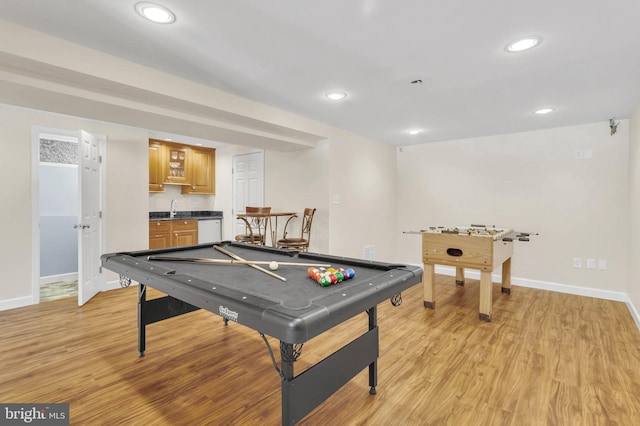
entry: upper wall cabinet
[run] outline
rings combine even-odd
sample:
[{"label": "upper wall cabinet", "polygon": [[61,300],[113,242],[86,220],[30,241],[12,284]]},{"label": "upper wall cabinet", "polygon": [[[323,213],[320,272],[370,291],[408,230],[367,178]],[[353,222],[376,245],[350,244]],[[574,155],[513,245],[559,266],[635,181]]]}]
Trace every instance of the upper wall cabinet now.
[{"label": "upper wall cabinet", "polygon": [[182,193],[195,194],[215,194],[215,150],[211,148],[192,147],[185,145],[149,139],[149,192],[164,192],[164,184],[182,185]]},{"label": "upper wall cabinet", "polygon": [[149,192],[164,192],[164,179],[163,156],[163,145],[157,141],[149,140]]},{"label": "upper wall cabinet", "polygon": [[182,187],[182,193],[195,194],[215,194],[215,149],[209,148],[191,148],[189,153],[190,161],[190,168],[189,172],[191,184]]}]

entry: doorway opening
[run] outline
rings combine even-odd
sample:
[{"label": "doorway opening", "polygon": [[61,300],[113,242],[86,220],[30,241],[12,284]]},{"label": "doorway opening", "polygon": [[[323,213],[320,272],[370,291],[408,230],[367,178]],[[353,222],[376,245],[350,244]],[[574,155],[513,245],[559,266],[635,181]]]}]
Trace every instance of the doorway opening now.
[{"label": "doorway opening", "polygon": [[67,297],[76,297],[78,289],[77,285],[78,275],[78,241],[77,230],[72,227],[78,223],[78,137],[41,133],[39,137],[39,210],[40,232],[40,302]]}]

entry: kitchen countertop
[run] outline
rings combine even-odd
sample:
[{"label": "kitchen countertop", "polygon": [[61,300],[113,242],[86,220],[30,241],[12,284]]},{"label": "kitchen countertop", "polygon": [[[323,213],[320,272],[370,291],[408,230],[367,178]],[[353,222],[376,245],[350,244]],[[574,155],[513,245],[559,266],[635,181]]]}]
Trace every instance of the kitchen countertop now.
[{"label": "kitchen countertop", "polygon": [[198,220],[223,219],[223,211],[177,211],[172,219],[169,211],[163,212],[149,212],[149,221],[168,220],[175,220],[194,219]]}]

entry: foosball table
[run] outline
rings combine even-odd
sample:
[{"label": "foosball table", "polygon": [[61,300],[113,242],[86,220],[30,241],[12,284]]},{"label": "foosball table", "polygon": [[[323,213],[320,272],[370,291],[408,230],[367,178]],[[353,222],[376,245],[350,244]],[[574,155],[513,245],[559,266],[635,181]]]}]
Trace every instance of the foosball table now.
[{"label": "foosball table", "polygon": [[509,294],[511,290],[511,258],[513,254],[513,241],[528,241],[531,233],[514,232],[511,228],[479,225],[452,227],[432,227],[418,232],[422,235],[422,259],[424,267],[423,281],[424,297],[424,306],[435,310],[435,264],[450,266],[456,267],[456,285],[464,286],[464,268],[476,269],[480,270],[480,290],[479,319],[491,322],[492,310],[491,274],[497,267],[502,266],[502,292]]}]

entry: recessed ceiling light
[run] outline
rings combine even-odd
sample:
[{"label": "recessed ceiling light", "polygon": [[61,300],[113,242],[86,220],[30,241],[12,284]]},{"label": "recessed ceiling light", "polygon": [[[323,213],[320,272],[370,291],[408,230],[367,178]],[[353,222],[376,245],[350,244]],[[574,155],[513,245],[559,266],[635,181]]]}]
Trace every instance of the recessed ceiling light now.
[{"label": "recessed ceiling light", "polygon": [[423,132],[423,130],[421,129],[409,129],[411,130],[407,130],[407,133],[411,135],[416,135]]},{"label": "recessed ceiling light", "polygon": [[534,112],[535,114],[542,115],[550,113],[556,110],[553,108],[542,108],[535,111]]},{"label": "recessed ceiling light", "polygon": [[340,100],[346,97],[348,95],[344,92],[338,91],[332,91],[334,92],[330,92],[326,93],[326,97],[332,100]]},{"label": "recessed ceiling light", "polygon": [[504,47],[507,52],[519,52],[530,49],[538,45],[542,42],[542,37],[538,36],[529,36],[527,37],[521,38],[513,41],[509,43]]},{"label": "recessed ceiling light", "polygon": [[176,18],[174,14],[168,9],[162,6],[155,4],[147,2],[142,2],[135,4],[134,8],[139,15],[151,21],[156,23],[169,24],[175,22]]}]

